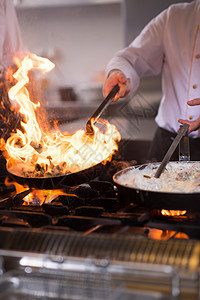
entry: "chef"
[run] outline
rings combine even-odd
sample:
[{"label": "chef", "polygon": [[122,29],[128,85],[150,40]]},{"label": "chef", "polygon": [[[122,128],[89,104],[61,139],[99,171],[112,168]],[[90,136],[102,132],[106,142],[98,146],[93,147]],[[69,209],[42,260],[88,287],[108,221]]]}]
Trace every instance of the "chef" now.
[{"label": "chef", "polygon": [[[200,0],[197,0],[190,3],[180,3],[172,5],[149,22],[138,36],[133,41],[128,47],[117,52],[107,65],[106,72],[106,79],[104,85],[104,92],[106,96],[115,84],[119,83],[120,89],[114,100],[115,101],[136,91],[140,82],[140,78],[147,76],[162,74],[162,97],[156,118],[155,119],[158,126],[149,154],[149,159],[155,161],[161,161],[166,153],[176,135],[181,123],[188,122],[190,125],[189,129],[191,160],[200,160],[200,132],[197,128],[196,124],[200,118],[200,106],[188,105],[190,100],[200,98]],[[173,155],[172,160],[178,160],[178,149]]]},{"label": "chef", "polygon": [[[11,76],[15,70],[15,64],[13,59],[15,55],[22,56],[23,47],[20,30],[15,10],[13,4],[11,0],[0,0],[0,138],[4,138],[6,140],[9,136],[11,131],[17,128],[20,128],[20,119],[16,113],[12,109],[8,97],[8,86]],[[0,151],[0,175],[2,176],[6,173],[5,166],[5,161]]]},{"label": "chef", "polygon": [[[16,123],[19,123],[19,121],[11,108],[11,105],[8,98],[8,90],[10,86],[12,79],[12,75],[16,70],[17,68],[14,61],[14,56],[22,57],[26,51],[23,52],[23,46],[20,29],[14,6],[13,5],[12,0],[0,0],[0,137],[7,138],[12,130],[16,127]],[[2,114],[5,117],[1,118]]]},{"label": "chef", "polygon": [[23,51],[22,41],[18,22],[13,4],[11,0],[0,0],[0,74],[2,75],[4,72],[8,67],[13,65],[14,64],[13,60],[13,56],[19,54]]}]

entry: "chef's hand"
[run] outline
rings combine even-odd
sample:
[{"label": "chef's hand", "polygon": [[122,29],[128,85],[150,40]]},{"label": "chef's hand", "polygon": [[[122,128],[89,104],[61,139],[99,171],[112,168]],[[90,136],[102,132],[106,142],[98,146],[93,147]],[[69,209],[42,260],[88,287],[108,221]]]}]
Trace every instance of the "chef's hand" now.
[{"label": "chef's hand", "polygon": [[[186,123],[190,125],[188,131],[189,133],[198,129],[200,129],[200,117],[194,121],[192,121],[181,119],[178,120],[179,123],[184,124]],[[195,98],[195,99],[188,101],[187,100],[187,104],[191,106],[200,105],[200,98]]]},{"label": "chef's hand", "polygon": [[124,73],[119,70],[112,70],[105,81],[104,86],[104,93],[105,97],[106,97],[115,85],[118,84],[120,88],[119,92],[116,95],[113,100],[114,102],[118,100],[120,98],[127,96],[130,91],[130,79],[125,77]]}]

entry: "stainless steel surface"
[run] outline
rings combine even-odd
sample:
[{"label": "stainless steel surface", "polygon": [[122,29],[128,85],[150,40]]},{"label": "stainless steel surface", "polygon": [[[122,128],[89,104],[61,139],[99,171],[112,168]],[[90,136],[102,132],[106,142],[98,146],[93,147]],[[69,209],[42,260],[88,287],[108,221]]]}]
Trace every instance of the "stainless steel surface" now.
[{"label": "stainless steel surface", "polygon": [[48,7],[67,6],[72,6],[87,5],[106,4],[120,4],[121,0],[47,0],[49,1],[41,0],[33,0],[35,1],[27,0],[13,0],[15,6],[21,8],[27,8],[44,7]]},{"label": "stainless steel surface", "polygon": [[[118,299],[142,299],[146,300],[165,299],[197,299],[198,295],[199,283],[198,273],[199,269],[199,243],[189,241],[186,248],[186,241],[172,241],[167,243],[158,241],[150,241],[133,237],[125,237],[111,238],[105,235],[85,237],[75,233],[57,232],[51,233],[46,231],[42,238],[41,233],[36,230],[30,234],[27,244],[28,231],[14,230],[5,231],[7,235],[7,247],[0,250],[1,273],[0,280],[0,298],[5,300],[26,299],[34,300],[39,299],[95,299],[100,300],[107,299],[111,300]],[[155,251],[145,254],[142,250],[144,243],[150,251],[153,247]],[[170,260],[162,259],[162,254],[168,255]],[[180,266],[174,265],[173,255],[175,260],[180,262]],[[168,243],[172,246],[171,250],[166,248]],[[187,261],[189,262],[190,267],[183,264]],[[149,256],[150,261],[146,260],[146,255]],[[156,264],[152,258],[158,259]],[[156,253],[160,248],[160,254]],[[175,254],[181,252],[181,256]],[[18,241],[15,236],[19,236]],[[192,246],[189,251],[188,246]]]}]

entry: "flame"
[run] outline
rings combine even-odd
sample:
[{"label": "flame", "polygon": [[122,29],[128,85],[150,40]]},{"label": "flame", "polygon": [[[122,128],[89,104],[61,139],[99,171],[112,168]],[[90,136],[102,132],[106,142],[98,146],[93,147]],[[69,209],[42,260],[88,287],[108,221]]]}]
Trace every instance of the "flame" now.
[{"label": "flame", "polygon": [[162,215],[167,216],[182,216],[186,214],[188,212],[185,210],[168,210],[162,209],[161,212]]},{"label": "flame", "polygon": [[11,180],[7,177],[5,180],[5,184],[8,186],[10,185],[14,185],[15,187],[15,189],[16,195],[24,192],[30,190],[30,192],[25,196],[23,196],[23,201],[24,201],[23,205],[25,206],[30,205],[41,205],[45,203],[49,203],[51,202],[59,196],[62,195],[67,195],[67,193],[62,189],[45,190],[31,189],[27,186],[19,184],[18,183],[14,181],[9,181]]},{"label": "flame", "polygon": [[148,236],[149,238],[157,240],[168,240],[172,238],[175,239],[189,239],[188,235],[182,232],[178,232],[178,234],[176,231],[164,230],[159,229],[151,228],[149,233]]},{"label": "flame", "polygon": [[33,190],[32,192],[23,198],[24,202],[25,200],[24,205],[28,205],[32,204],[37,205],[41,205],[44,203],[49,203],[53,200],[55,199],[60,195],[67,195],[61,190]]},{"label": "flame", "polygon": [[73,134],[63,133],[57,129],[47,132],[41,129],[37,121],[35,112],[40,106],[40,102],[36,103],[32,102],[26,85],[29,81],[28,72],[33,69],[37,69],[44,73],[51,71],[55,65],[46,58],[39,57],[35,54],[29,53],[24,59],[18,62],[19,68],[13,76],[17,83],[10,89],[8,94],[11,101],[18,104],[20,108],[19,112],[25,117],[21,123],[23,132],[19,129],[8,138],[7,141],[1,140],[0,144],[0,148],[3,152],[7,160],[7,165],[11,168],[14,173],[16,172],[22,176],[36,177],[45,176],[58,176],[60,173],[65,174],[69,172],[76,172],[87,168],[101,162],[104,163],[111,158],[114,152],[118,150],[117,142],[121,139],[120,134],[114,125],[110,124],[108,121],[104,121],[105,131],[101,132],[99,128],[93,125],[94,133],[92,137],[86,134],[84,130],[80,129]]}]

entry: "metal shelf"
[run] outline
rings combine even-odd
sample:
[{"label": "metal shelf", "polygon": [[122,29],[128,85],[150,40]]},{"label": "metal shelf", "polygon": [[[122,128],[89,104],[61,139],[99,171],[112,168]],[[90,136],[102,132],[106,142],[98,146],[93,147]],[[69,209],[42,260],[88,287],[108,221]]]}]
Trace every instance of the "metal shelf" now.
[{"label": "metal shelf", "polygon": [[13,2],[16,8],[29,8],[48,7],[68,6],[90,5],[107,4],[114,4],[121,3],[121,0],[13,0]]}]

